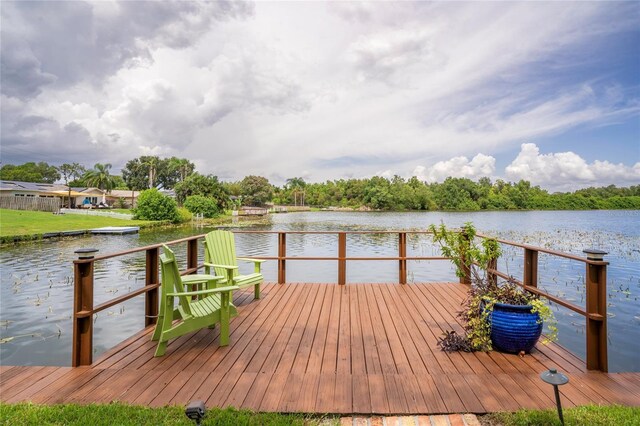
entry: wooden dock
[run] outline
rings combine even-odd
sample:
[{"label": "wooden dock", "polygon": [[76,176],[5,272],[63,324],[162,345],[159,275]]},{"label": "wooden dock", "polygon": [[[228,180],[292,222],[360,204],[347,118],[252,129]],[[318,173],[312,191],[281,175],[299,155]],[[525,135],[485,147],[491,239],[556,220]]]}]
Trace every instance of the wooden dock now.
[{"label": "wooden dock", "polygon": [[93,234],[107,234],[122,235],[127,234],[138,233],[140,228],[139,226],[110,226],[106,227],[92,229],[89,231]]},{"label": "wooden dock", "polygon": [[560,387],[564,406],[595,404],[640,405],[640,373],[615,373],[587,372],[584,362],[557,344],[543,345],[524,357],[499,353],[443,353],[436,347],[436,338],[446,330],[462,330],[456,315],[468,286],[452,283],[424,284],[356,284],[344,285],[312,284],[268,284],[263,287],[263,299],[253,300],[252,291],[239,291],[233,296],[240,313],[231,323],[231,345],[218,347],[218,330],[203,330],[170,342],[166,356],[154,359],[155,343],[150,341],[150,327],[104,354],[89,367],[23,367],[1,366],[0,371],[0,400],[4,402],[32,401],[39,403],[82,403],[119,401],[150,406],[183,405],[194,399],[203,399],[208,407],[225,406],[277,412],[393,414],[480,413],[527,408],[554,408],[553,389],[539,379],[540,372],[555,367],[569,376],[570,384]]}]

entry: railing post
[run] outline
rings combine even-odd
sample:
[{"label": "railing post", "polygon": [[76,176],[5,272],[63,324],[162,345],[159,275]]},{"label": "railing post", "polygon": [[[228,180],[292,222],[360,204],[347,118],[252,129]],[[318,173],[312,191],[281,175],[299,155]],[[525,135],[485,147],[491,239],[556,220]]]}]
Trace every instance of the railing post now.
[{"label": "railing post", "polygon": [[488,260],[487,267],[487,278],[490,284],[496,287],[497,283],[497,275],[491,270],[497,270],[497,266],[498,258],[491,258]]},{"label": "railing post", "polygon": [[400,232],[399,235],[398,247],[399,253],[399,284],[406,284],[407,280],[407,262],[406,258],[407,246],[406,248],[407,242],[407,234],[404,232]]},{"label": "railing post", "polygon": [[523,284],[526,286],[537,287],[538,281],[538,251],[526,248],[524,250],[524,261],[523,280]]},{"label": "railing post", "polygon": [[[159,248],[154,248],[146,250],[145,286],[156,285],[159,281]],[[145,326],[153,325],[157,323],[159,299],[158,288],[155,288],[145,293]]]},{"label": "railing post", "polygon": [[587,313],[586,320],[587,324],[586,329],[587,333],[586,338],[586,362],[588,370],[599,370],[604,372],[608,371],[607,337],[606,286],[606,268],[608,263],[603,261],[603,256],[608,253],[598,250],[588,249],[583,251],[587,254],[587,259],[593,261],[599,261],[598,263],[586,262],[586,309]]},{"label": "railing post", "polygon": [[79,259],[74,261],[74,314],[73,331],[72,354],[72,366],[75,367],[92,364],[93,343],[93,295],[94,273],[94,255],[97,249],[80,249],[75,252],[79,255]]},{"label": "railing post", "polygon": [[[471,284],[471,272],[470,267],[466,264],[467,262],[466,253],[463,252],[461,255],[460,264],[460,268],[463,274],[459,281],[462,284]],[[470,237],[463,231],[459,231],[462,233],[462,237],[468,242]]]},{"label": "railing post", "polygon": [[283,285],[286,281],[286,233],[282,232],[278,232],[278,283]]},{"label": "railing post", "polygon": [[346,233],[341,231],[338,235],[338,284],[342,285],[346,284]]},{"label": "railing post", "polygon": [[[198,242],[197,238],[187,241],[187,269],[197,269],[198,265]],[[192,273],[194,272],[189,272]]]}]

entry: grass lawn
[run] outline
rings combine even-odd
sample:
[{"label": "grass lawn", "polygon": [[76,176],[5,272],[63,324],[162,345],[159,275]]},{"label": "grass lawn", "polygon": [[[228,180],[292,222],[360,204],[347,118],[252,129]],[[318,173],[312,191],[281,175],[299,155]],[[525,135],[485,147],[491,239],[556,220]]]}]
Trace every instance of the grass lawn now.
[{"label": "grass lawn", "polygon": [[149,221],[127,220],[100,216],[78,215],[55,215],[49,212],[27,211],[18,210],[0,209],[0,237],[6,237],[28,235],[36,235],[51,232],[81,230],[109,226],[138,226],[153,223]]},{"label": "grass lawn", "polygon": [[[74,404],[49,406],[30,404],[6,404],[0,403],[0,425],[76,425],[80,426],[95,425],[194,425],[194,422],[186,417],[183,407],[176,407],[150,408],[116,403],[112,404],[87,405],[83,406]],[[337,425],[339,421],[332,419],[322,419],[305,415],[285,415],[274,413],[256,413],[244,410],[211,408],[207,410],[203,425],[266,425],[278,426],[283,425]]]},{"label": "grass lawn", "polygon": [[[563,409],[563,417],[567,426],[580,426],[584,425],[595,426],[627,426],[640,425],[640,407],[612,406],[595,406],[587,406]],[[497,413],[481,416],[480,419],[482,425],[491,426],[561,426],[556,410],[546,410],[542,411],[534,410],[521,410],[514,413]]]},{"label": "grass lawn", "polygon": [[112,208],[106,211],[112,212],[128,214],[133,214],[133,211],[130,209],[124,209]]},{"label": "grass lawn", "polygon": [[[176,406],[157,408],[134,406],[119,403],[82,405],[70,404],[48,406],[27,403],[13,404],[0,403],[0,425],[147,425],[193,425],[194,423],[185,416],[183,407]],[[326,426],[339,424],[339,416],[320,417],[306,414],[296,414],[286,415],[275,413],[258,413],[246,410],[212,408],[208,410],[202,425],[267,425],[278,426],[283,425]],[[608,406],[587,406],[565,409],[564,416],[566,425],[615,426],[631,426],[640,424],[640,407]],[[497,413],[479,416],[481,424],[487,426],[531,426],[560,425],[556,410],[522,410],[515,413]]]}]

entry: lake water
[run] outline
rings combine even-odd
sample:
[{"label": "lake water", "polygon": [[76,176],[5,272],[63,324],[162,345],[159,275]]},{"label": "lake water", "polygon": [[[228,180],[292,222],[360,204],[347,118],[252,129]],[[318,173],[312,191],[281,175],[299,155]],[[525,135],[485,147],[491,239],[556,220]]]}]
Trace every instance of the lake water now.
[{"label": "lake water", "polygon": [[[463,213],[426,212],[391,213],[309,212],[274,215],[252,229],[294,231],[413,230],[423,230],[430,224],[443,222],[449,227],[457,227],[471,220],[480,232],[511,240],[558,250],[582,256],[583,248],[594,247],[608,251],[608,301],[609,371],[640,371],[640,251],[640,211],[547,211],[541,212],[485,212]],[[0,340],[0,364],[5,365],[70,365],[72,329],[73,273],[72,261],[78,248],[97,247],[104,254],[203,233],[210,229],[189,227],[144,231],[139,234],[119,236],[101,235],[35,242],[5,247],[0,251]],[[144,285],[144,253],[95,263],[95,304],[107,301]],[[94,357],[143,328],[144,299],[139,297],[100,313],[94,319]],[[584,307],[584,263],[539,254],[539,287]],[[397,261],[349,261],[347,265],[347,285],[365,282],[395,282],[397,278]],[[350,235],[347,239],[347,256],[398,256],[397,235],[376,234],[372,235]],[[337,237],[333,235],[305,234],[287,236],[287,256],[337,256]],[[337,282],[337,261],[287,261],[287,282]],[[585,350],[585,318],[566,309],[553,306],[559,322],[559,343],[583,357]],[[455,281],[454,269],[448,261],[409,261],[408,282]],[[237,239],[238,253],[247,256],[277,256],[277,237],[273,234],[238,234]],[[431,243],[430,236],[413,236],[408,239],[408,256],[439,256],[439,249]],[[498,267],[520,279],[523,263],[521,250],[506,248]],[[277,281],[277,269],[275,260],[264,263],[265,280]],[[185,245],[175,246],[179,261],[184,265]]]}]

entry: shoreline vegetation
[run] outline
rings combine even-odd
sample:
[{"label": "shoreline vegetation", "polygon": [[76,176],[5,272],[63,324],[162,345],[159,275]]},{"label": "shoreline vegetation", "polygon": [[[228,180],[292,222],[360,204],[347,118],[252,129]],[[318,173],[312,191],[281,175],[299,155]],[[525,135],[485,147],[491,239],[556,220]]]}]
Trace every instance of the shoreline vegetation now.
[{"label": "shoreline vegetation", "polygon": [[414,177],[407,180],[398,176],[388,179],[376,176],[369,179],[356,179],[328,181],[323,183],[303,184],[274,189],[272,200],[275,204],[291,205],[302,199],[306,205],[321,208],[393,211],[422,211],[541,210],[591,210],[640,209],[640,185],[621,188],[611,185],[606,187],[581,189],[573,192],[559,193],[551,193],[525,180],[514,183],[497,180],[493,182],[488,178],[482,178],[476,182],[466,178],[447,178],[443,183],[426,183]]},{"label": "shoreline vegetation", "polygon": [[[164,227],[176,227],[183,226],[189,222],[175,223],[165,220],[150,220],[122,219],[100,216],[94,216],[54,214],[47,212],[0,209],[0,245],[15,243],[41,240],[51,233],[80,232],[88,233],[90,229],[111,226],[139,226],[141,230],[146,229]],[[196,225],[203,227],[219,226],[240,227],[245,227],[263,223],[265,219],[246,219],[239,223],[234,223],[232,214],[226,213],[212,218],[201,219]],[[373,209],[361,206],[359,207],[342,207],[312,208],[307,212],[320,212],[324,211],[368,213],[384,211],[388,212],[392,210]],[[550,211],[564,209],[520,209],[516,210],[502,209],[487,209],[482,211]],[[640,210],[640,196],[638,202],[638,206],[626,208],[611,208],[602,210]],[[398,212],[408,212],[417,210],[394,210]],[[463,210],[434,210],[447,212]],[[599,209],[584,209],[572,209],[573,210],[599,210]],[[68,236],[59,235],[59,239]],[[479,210],[470,210],[471,213]],[[75,234],[68,237],[72,237],[79,234]]]},{"label": "shoreline vegetation", "polygon": [[48,233],[86,230],[109,226],[139,226],[140,229],[165,225],[165,222],[156,222],[141,220],[131,220],[99,216],[53,214],[49,212],[17,210],[0,209],[0,243],[28,240],[38,240]]},{"label": "shoreline vegetation", "polygon": [[[212,217],[228,209],[241,206],[263,206],[268,203],[277,205],[308,206],[319,208],[394,211],[435,211],[524,210],[587,210],[640,209],[640,184],[627,187],[608,186],[579,189],[572,192],[550,192],[525,180],[513,182],[483,177],[475,181],[468,178],[448,177],[441,182],[428,183],[414,176],[407,179],[397,175],[389,178],[380,176],[360,179],[338,179],[310,184],[300,177],[288,178],[282,186],[272,185],[266,177],[249,175],[236,182],[220,181],[217,176],[200,174],[188,159],[143,156],[129,161],[121,170],[122,176],[109,174],[110,164],[97,164],[90,170],[77,163],[52,166],[44,162],[18,165],[7,164],[0,168],[0,180],[53,183],[62,179],[68,187],[95,187],[108,192],[113,189],[142,191],[141,196],[150,189],[161,187],[174,193],[177,204],[190,212]],[[129,201],[121,197],[115,205],[123,208]]]},{"label": "shoreline vegetation", "polygon": [[[232,225],[230,211],[245,206],[276,206],[309,207],[309,211],[404,212],[437,211],[454,212],[507,211],[600,210],[640,210],[640,185],[621,188],[611,185],[606,187],[581,189],[571,193],[551,193],[524,180],[514,183],[498,180],[494,183],[488,178],[482,178],[475,182],[467,178],[447,178],[443,183],[426,183],[414,177],[407,180],[396,175],[391,179],[377,176],[367,179],[345,179],[308,184],[301,178],[288,179],[283,187],[275,187],[264,177],[248,176],[239,182],[221,182],[214,176],[204,176],[192,171],[174,184],[175,199],[154,188],[148,189],[141,188],[132,220],[92,216],[53,215],[49,213],[0,209],[0,244],[41,239],[52,233],[80,231],[107,226],[138,226],[142,229],[151,227],[181,225],[190,222],[196,217],[198,226]],[[107,184],[105,191],[112,187]]]},{"label": "shoreline vegetation", "polygon": [[[0,245],[22,242],[42,240],[47,234],[54,233],[73,232],[75,235],[63,236],[56,236],[56,238],[72,238],[76,236],[75,232],[87,232],[91,229],[110,226],[139,226],[141,230],[145,229],[183,226],[187,223],[174,224],[168,221],[131,220],[114,218],[102,216],[76,215],[55,215],[49,212],[0,209]],[[232,216],[226,214],[198,222],[198,226],[212,226],[221,225],[237,227],[251,226],[262,221],[258,220],[247,220],[237,224],[232,223]]]}]

